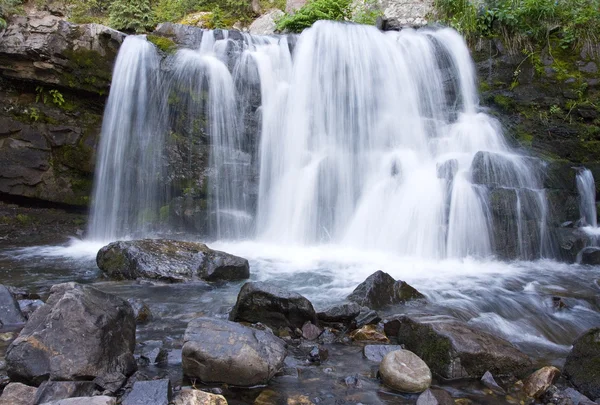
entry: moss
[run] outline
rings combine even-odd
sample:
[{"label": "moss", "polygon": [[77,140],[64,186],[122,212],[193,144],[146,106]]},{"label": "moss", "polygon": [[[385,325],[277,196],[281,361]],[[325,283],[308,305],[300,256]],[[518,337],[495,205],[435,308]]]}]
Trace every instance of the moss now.
[{"label": "moss", "polygon": [[491,87],[487,80],[481,80],[479,83],[479,91],[483,93],[483,92],[487,92],[491,90]]},{"label": "moss", "polygon": [[80,143],[76,145],[66,145],[54,150],[54,159],[65,166],[86,172],[91,172],[92,149]]},{"label": "moss", "polygon": [[510,111],[514,109],[515,105],[515,104],[514,100],[506,96],[500,94],[493,96],[493,102],[499,107],[506,111]]},{"label": "moss", "polygon": [[177,49],[177,45],[175,42],[168,38],[156,35],[147,35],[148,41],[152,43],[159,49],[163,52],[168,53],[173,53]]},{"label": "moss", "polygon": [[115,57],[115,54],[103,56],[97,51],[81,48],[74,50],[69,49],[63,52],[69,62],[67,68],[61,75],[60,82],[62,86],[86,90],[97,94],[104,95],[111,82],[112,74],[112,61]]}]

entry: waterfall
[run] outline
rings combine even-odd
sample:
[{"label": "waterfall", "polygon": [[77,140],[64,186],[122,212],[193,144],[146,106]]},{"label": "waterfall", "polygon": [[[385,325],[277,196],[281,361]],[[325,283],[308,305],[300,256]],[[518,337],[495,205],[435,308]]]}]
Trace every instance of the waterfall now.
[{"label": "waterfall", "polygon": [[[282,244],[307,245],[330,243],[362,249],[380,249],[404,255],[439,259],[470,256],[483,257],[494,255],[530,259],[551,254],[546,229],[547,211],[539,161],[516,153],[506,143],[499,123],[479,107],[474,64],[463,38],[452,29],[381,32],[374,27],[321,21],[298,36],[259,37],[232,31],[203,31],[201,42],[193,49],[182,49],[159,64],[155,50],[140,37],[128,38],[120,52],[104,120],[90,235],[111,239],[146,233],[158,229],[168,233],[182,224],[195,223],[195,231],[216,239],[254,239]],[[154,211],[156,221],[140,221],[140,212]],[[497,253],[517,240],[514,254]]]},{"label": "waterfall", "polygon": [[583,168],[578,171],[576,178],[577,187],[579,195],[579,204],[581,219],[584,224],[596,228],[598,225],[597,220],[596,197],[596,191],[594,179],[592,172],[589,169]]}]

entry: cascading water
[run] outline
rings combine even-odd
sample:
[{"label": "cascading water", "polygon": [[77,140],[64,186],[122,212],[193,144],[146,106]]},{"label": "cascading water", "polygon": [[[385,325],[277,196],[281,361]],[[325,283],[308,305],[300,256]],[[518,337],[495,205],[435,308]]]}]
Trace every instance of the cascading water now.
[{"label": "cascading water", "polygon": [[[159,218],[172,211],[190,213],[204,211],[212,238],[248,238],[294,245],[330,243],[364,249],[380,249],[403,255],[438,259],[469,256],[486,257],[495,253],[505,238],[519,241],[515,257],[529,259],[549,254],[545,196],[541,184],[538,165],[530,158],[519,156],[508,147],[497,122],[478,108],[474,67],[464,40],[452,29],[389,32],[384,34],[373,27],[320,21],[289,43],[290,37],[257,37],[206,30],[197,49],[182,49],[165,61],[158,80],[157,56],[141,38],[128,39],[121,52],[106,113],[90,235],[110,239],[147,231],[147,222],[132,221],[130,212],[144,212],[150,203]],[[154,87],[160,80],[160,100],[135,98],[129,79],[140,89]],[[144,138],[153,151],[165,150],[150,162],[139,158]],[[174,173],[173,150],[181,147],[180,137],[190,146],[175,159],[188,169]],[[138,127],[127,119],[145,115],[147,119]],[[132,76],[130,64],[151,72]],[[194,170],[203,166],[209,160],[208,169],[199,175]],[[169,197],[161,189],[161,182],[168,183]],[[506,222],[512,222],[510,229],[496,232]],[[166,160],[166,176],[160,169],[162,159]],[[158,111],[166,111],[166,128]],[[162,219],[163,230],[171,225]]]},{"label": "cascading water", "polygon": [[583,168],[578,171],[576,178],[577,187],[579,194],[579,203],[581,219],[584,225],[590,226],[594,228],[598,227],[597,219],[596,198],[596,191],[594,179],[592,172],[589,169]]}]

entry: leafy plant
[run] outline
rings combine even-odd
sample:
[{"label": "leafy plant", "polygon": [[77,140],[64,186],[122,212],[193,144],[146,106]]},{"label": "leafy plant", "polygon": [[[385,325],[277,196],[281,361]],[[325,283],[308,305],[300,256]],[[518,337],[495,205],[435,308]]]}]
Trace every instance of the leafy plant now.
[{"label": "leafy plant", "polygon": [[31,121],[37,122],[40,118],[40,113],[38,109],[36,108],[31,108],[29,112],[29,117]]},{"label": "leafy plant", "polygon": [[55,89],[50,90],[46,93],[44,86],[36,86],[36,103],[40,101],[45,104],[50,100],[53,104],[59,107],[63,107],[65,103],[64,97],[60,91]]},{"label": "leafy plant", "polygon": [[22,0],[0,0],[0,31],[6,28],[8,24],[5,18],[9,17],[12,14],[17,13],[21,11],[20,6],[22,4]]},{"label": "leafy plant", "polygon": [[153,14],[149,0],[114,0],[109,7],[109,24],[114,28],[121,30],[132,32],[144,32],[153,25]]},{"label": "leafy plant", "polygon": [[299,32],[313,25],[317,20],[326,20],[343,21],[351,19],[352,13],[351,0],[309,0],[306,4],[296,11],[295,14],[287,14],[277,21],[277,30],[282,31]]},{"label": "leafy plant", "polygon": [[352,20],[357,23],[367,25],[375,25],[378,17],[382,16],[383,14],[382,10],[379,7],[377,0],[365,0],[364,2],[360,2],[355,8],[354,7]]}]

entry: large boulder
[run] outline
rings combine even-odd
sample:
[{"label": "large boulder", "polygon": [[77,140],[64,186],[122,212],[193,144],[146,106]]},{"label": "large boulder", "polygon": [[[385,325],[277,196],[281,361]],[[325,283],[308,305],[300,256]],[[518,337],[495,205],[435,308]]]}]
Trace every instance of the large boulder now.
[{"label": "large boulder", "polygon": [[301,328],[307,321],[317,324],[317,318],[316,313],[312,304],[308,299],[301,295],[278,287],[268,283],[258,282],[247,282],[241,289],[237,297],[237,301],[230,314],[229,319],[233,321],[241,321],[253,323],[259,322],[276,329],[288,327],[292,329]]},{"label": "large boulder", "polygon": [[222,395],[218,395],[205,392],[200,390],[194,389],[182,389],[177,395],[174,400],[174,405],[228,405],[227,401]]},{"label": "large boulder", "polygon": [[249,275],[249,265],[247,260],[224,252],[213,250],[201,243],[154,239],[144,239],[146,240],[123,241],[114,242],[102,248],[97,255],[97,266],[110,277],[116,279],[130,279],[145,278],[175,282],[199,279],[210,281],[247,279]]},{"label": "large boulder", "polygon": [[447,379],[474,378],[480,378],[489,370],[494,376],[523,376],[531,366],[531,360],[508,342],[490,334],[473,328],[464,323],[451,318],[431,317],[414,318],[407,316],[403,316],[397,319],[400,323],[397,336],[399,344],[404,344],[407,349],[412,351],[424,360],[429,366],[433,373]]},{"label": "large boulder", "polygon": [[210,318],[196,318],[189,323],[184,336],[184,343],[182,353],[182,362],[184,374],[191,378],[196,378],[205,383],[223,383],[240,386],[252,386],[267,383],[279,370],[282,366],[287,353],[285,343],[280,339],[265,331],[251,328],[229,321]]},{"label": "large boulder", "polygon": [[566,360],[563,372],[564,376],[582,393],[592,399],[600,398],[600,328],[589,329],[574,342],[573,347]]},{"label": "large boulder", "polygon": [[93,396],[96,391],[96,384],[91,381],[46,381],[41,384],[36,393],[34,404],[42,404],[53,401],[76,397],[86,397]]},{"label": "large boulder", "polygon": [[132,389],[122,400],[122,405],[144,405],[148,404],[159,405],[167,405],[171,402],[172,392],[171,384],[169,379],[160,379],[162,380],[139,381],[135,382]]},{"label": "large boulder", "polygon": [[345,303],[329,307],[317,313],[318,319],[325,322],[332,322],[347,323],[351,322],[357,318],[361,312],[361,306],[354,302]]},{"label": "large boulder", "polygon": [[262,15],[251,24],[249,28],[249,33],[255,35],[270,35],[274,34],[277,26],[276,21],[280,18],[284,16],[284,12],[280,10],[276,9],[272,9]]},{"label": "large boulder", "polygon": [[582,249],[579,253],[577,257],[577,261],[581,264],[590,265],[600,265],[600,248],[596,247],[590,247],[586,247]]},{"label": "large boulder", "polygon": [[391,388],[402,392],[411,393],[419,393],[428,389],[432,381],[432,375],[430,370],[426,363],[416,355],[410,351],[406,350],[396,350],[387,354],[380,363],[379,370],[383,383]]},{"label": "large boulder", "polygon": [[414,299],[424,298],[424,296],[410,285],[402,281],[397,281],[387,273],[380,270],[371,275],[346,298],[362,306],[366,306],[373,309],[378,309],[390,305],[402,303]]},{"label": "large boulder", "polygon": [[413,27],[420,27],[428,24],[428,18],[434,11],[434,0],[382,0],[378,4],[382,11],[385,22],[384,28],[388,30],[398,30],[406,26]]},{"label": "large boulder", "polygon": [[4,325],[19,324],[24,323],[25,319],[22,314],[19,305],[11,293],[6,286],[0,284],[0,327]]},{"label": "large boulder", "polygon": [[0,398],[0,405],[33,405],[35,402],[37,388],[28,386],[21,383],[14,382],[7,385],[4,389]]},{"label": "large boulder", "polygon": [[58,380],[92,380],[96,377],[109,372],[118,371],[128,376],[136,369],[133,354],[135,346],[135,321],[132,308],[125,300],[90,287],[74,283],[66,283],[53,286],[46,304],[33,314],[15,341],[8,347],[6,357],[8,373],[12,380],[29,382],[36,385],[47,379]]}]

